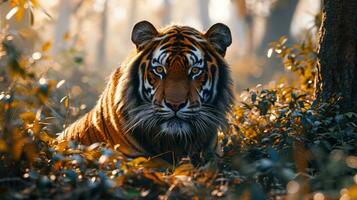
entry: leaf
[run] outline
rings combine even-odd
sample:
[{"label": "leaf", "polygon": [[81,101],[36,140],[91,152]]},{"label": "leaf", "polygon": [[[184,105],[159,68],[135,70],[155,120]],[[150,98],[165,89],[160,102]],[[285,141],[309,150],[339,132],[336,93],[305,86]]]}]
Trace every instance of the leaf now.
[{"label": "leaf", "polygon": [[0,140],[0,152],[4,152],[7,151],[7,145],[5,140],[1,139]]},{"label": "leaf", "polygon": [[39,6],[40,4],[39,5],[38,0],[31,0],[32,7],[36,7],[35,8]]},{"label": "leaf", "polygon": [[24,5],[21,5],[21,7],[18,7],[18,11],[17,11],[15,16],[17,21],[21,21],[23,18],[25,11]]},{"label": "leaf", "polygon": [[64,80],[62,80],[58,82],[56,86],[57,89],[64,85],[64,83],[67,81]]},{"label": "leaf", "polygon": [[348,112],[344,114],[349,118],[357,118],[357,114],[353,112]]},{"label": "leaf", "polygon": [[145,177],[154,182],[161,185],[164,184],[164,178],[161,173],[157,172],[148,172],[146,169],[143,174],[144,176]]},{"label": "leaf", "polygon": [[60,103],[64,103],[65,108],[68,109],[69,107],[69,101],[68,96],[64,96],[60,101]]},{"label": "leaf", "polygon": [[48,41],[44,43],[41,48],[43,52],[47,52],[52,46],[52,43],[49,41]]},{"label": "leaf", "polygon": [[132,160],[133,161],[128,162],[128,165],[135,167],[138,167],[144,163],[148,161],[148,159],[144,157],[139,157]]},{"label": "leaf", "polygon": [[63,39],[66,41],[68,41],[69,40],[71,36],[69,32],[67,32],[63,35]]},{"label": "leaf", "polygon": [[40,135],[40,139],[45,142],[49,144],[50,143],[54,141],[55,140],[46,133],[47,132],[42,132]]},{"label": "leaf", "polygon": [[6,19],[9,20],[18,12],[19,8],[17,7],[12,8],[8,13],[7,12]]},{"label": "leaf", "polygon": [[129,188],[125,190],[124,193],[126,197],[126,199],[136,199],[140,197],[141,196],[141,192],[132,188]]},{"label": "leaf", "polygon": [[33,133],[37,136],[38,136],[40,132],[40,124],[39,124],[41,117],[42,108],[41,108],[37,110],[34,122],[33,123],[33,129],[32,127]]},{"label": "leaf", "polygon": [[162,159],[157,157],[158,158],[152,158],[148,159],[148,161],[143,163],[142,165],[146,168],[150,168],[157,169],[161,168],[166,169],[172,167],[172,165]]},{"label": "leaf", "polygon": [[187,163],[183,164],[177,167],[174,171],[173,175],[175,176],[180,175],[191,176],[193,174],[194,170],[194,166],[190,163]]},{"label": "leaf", "polygon": [[33,122],[35,120],[36,116],[33,112],[24,112],[20,114],[19,117],[24,121],[28,123]]},{"label": "leaf", "polygon": [[68,147],[68,141],[64,140],[61,141],[57,144],[54,146],[55,150],[61,152],[65,151]]},{"label": "leaf", "polygon": [[357,185],[356,184],[354,185],[349,188],[348,189],[348,195],[350,199],[357,199]]},{"label": "leaf", "polygon": [[278,162],[279,160],[279,156],[277,151],[271,147],[268,147],[268,152],[270,160],[274,162]]},{"label": "leaf", "polygon": [[273,52],[273,48],[270,48],[267,53],[267,57],[270,58],[271,57]]}]

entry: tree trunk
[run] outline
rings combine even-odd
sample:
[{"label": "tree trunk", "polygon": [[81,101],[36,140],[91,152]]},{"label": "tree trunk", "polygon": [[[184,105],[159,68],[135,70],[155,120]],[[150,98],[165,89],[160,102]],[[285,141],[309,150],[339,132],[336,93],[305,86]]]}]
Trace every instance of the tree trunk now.
[{"label": "tree trunk", "polygon": [[327,102],[331,97],[336,97],[340,99],[338,102],[341,112],[357,112],[357,69],[356,65],[357,61],[357,0],[324,0],[323,3],[322,24],[320,28],[320,45],[318,51],[318,66],[319,72],[316,90],[317,101]]}]

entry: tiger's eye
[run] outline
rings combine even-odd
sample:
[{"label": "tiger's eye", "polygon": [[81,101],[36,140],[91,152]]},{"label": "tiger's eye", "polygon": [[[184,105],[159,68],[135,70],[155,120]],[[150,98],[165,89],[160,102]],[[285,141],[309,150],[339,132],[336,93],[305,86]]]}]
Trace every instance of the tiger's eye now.
[{"label": "tiger's eye", "polygon": [[192,75],[193,74],[196,74],[201,70],[197,67],[193,67],[191,70]]},{"label": "tiger's eye", "polygon": [[164,68],[161,66],[157,66],[156,68],[156,72],[161,73],[165,72],[164,71]]}]

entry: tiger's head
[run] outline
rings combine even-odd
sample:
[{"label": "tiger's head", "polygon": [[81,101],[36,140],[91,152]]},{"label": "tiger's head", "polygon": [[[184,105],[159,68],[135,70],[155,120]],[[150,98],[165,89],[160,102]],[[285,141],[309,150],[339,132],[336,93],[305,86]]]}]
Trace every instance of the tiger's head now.
[{"label": "tiger's head", "polygon": [[123,92],[125,102],[121,107],[126,119],[126,131],[134,137],[136,141],[144,147],[147,152],[154,155],[164,152],[172,151],[179,155],[204,150],[215,144],[218,129],[226,127],[226,115],[232,102],[231,80],[229,70],[224,58],[227,47],[231,44],[231,34],[229,28],[225,25],[220,23],[214,24],[207,32],[202,33],[188,26],[170,26],[159,31],[150,23],[145,20],[136,24],[133,29],[131,38],[137,49],[137,54],[127,69],[125,78],[127,82]]}]

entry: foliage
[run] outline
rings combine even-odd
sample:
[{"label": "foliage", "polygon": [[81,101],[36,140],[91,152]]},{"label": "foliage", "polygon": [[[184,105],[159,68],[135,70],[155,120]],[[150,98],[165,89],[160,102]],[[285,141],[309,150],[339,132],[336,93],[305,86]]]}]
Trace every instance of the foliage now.
[{"label": "foliage", "polygon": [[[103,144],[81,145],[71,142],[60,142],[53,140],[55,131],[60,130],[66,119],[79,116],[80,105],[73,105],[65,81],[50,80],[36,70],[43,63],[49,44],[45,43],[41,51],[28,54],[20,51],[14,43],[12,35],[6,34],[1,37],[0,56],[0,185],[0,199],[60,198],[65,199],[203,199],[273,199],[278,197],[320,199],[357,198],[357,159],[355,147],[357,146],[357,113],[340,113],[335,100],[315,105],[313,95],[316,59],[316,47],[310,38],[307,42],[289,47],[285,45],[286,39],[282,38],[271,46],[271,53],[275,52],[283,61],[284,66],[297,74],[298,80],[294,85],[280,84],[273,88],[265,89],[260,86],[253,90],[247,90],[241,94],[242,102],[232,107],[229,131],[219,133],[220,144],[219,157],[212,157],[208,162],[198,166],[193,166],[189,157],[174,165],[169,164],[157,158],[146,158],[126,159],[120,152]],[[78,57],[74,56],[75,64]]]}]

